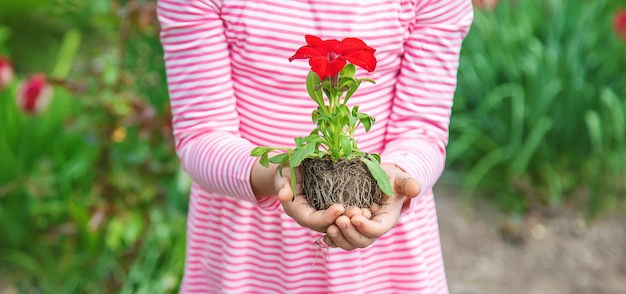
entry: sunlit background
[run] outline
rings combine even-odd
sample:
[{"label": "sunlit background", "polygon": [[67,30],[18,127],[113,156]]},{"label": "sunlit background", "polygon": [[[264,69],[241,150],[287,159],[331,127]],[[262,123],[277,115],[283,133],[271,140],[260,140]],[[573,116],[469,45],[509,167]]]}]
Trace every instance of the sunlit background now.
[{"label": "sunlit background", "polygon": [[[183,268],[185,244],[185,221],[189,181],[181,170],[173,148],[167,91],[154,0],[0,0],[0,293],[176,293]],[[624,220],[626,189],[626,0],[495,0],[475,2],[475,21],[463,47],[455,105],[453,111],[447,169],[439,184],[443,193],[455,200],[445,211],[462,216],[467,209],[487,202],[489,210],[502,217],[490,224],[503,243],[523,247],[525,238],[545,236],[548,225],[537,228],[538,220],[568,214],[581,221],[582,237],[608,217]],[[490,293],[487,280],[465,288],[453,261],[449,263],[450,288],[460,293]],[[446,257],[465,254],[462,244],[454,252],[444,251]],[[453,250],[451,244],[460,240],[444,238],[444,249]],[[626,280],[626,264],[614,274]],[[445,234],[452,222],[447,220],[441,234]],[[626,248],[616,255],[626,261]],[[592,293],[611,293],[611,287]]]}]

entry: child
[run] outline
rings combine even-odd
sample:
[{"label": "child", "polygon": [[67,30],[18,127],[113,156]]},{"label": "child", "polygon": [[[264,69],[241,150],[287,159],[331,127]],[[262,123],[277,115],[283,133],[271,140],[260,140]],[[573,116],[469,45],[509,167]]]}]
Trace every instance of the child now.
[{"label": "child", "polygon": [[[461,45],[472,21],[473,13],[470,0],[342,0],[332,1],[298,0],[160,0],[158,4],[177,150],[182,165],[193,180],[189,210],[185,275],[181,287],[181,293],[448,293],[439,237],[436,212],[432,189],[444,168],[449,123]],[[392,182],[394,193],[381,208],[357,209],[335,205],[323,211],[316,211],[307,205],[299,188],[293,201],[288,175],[281,177],[274,166],[264,168],[249,152],[256,146],[294,146],[293,138],[305,136],[312,130],[311,112],[316,106],[307,94],[304,84],[309,67],[306,61],[287,61],[304,43],[305,33],[327,39],[360,38],[376,50],[377,68],[370,74],[358,68],[357,76],[372,78],[377,83],[362,85],[349,102],[378,120],[367,134],[361,128],[355,135],[362,151],[381,154],[383,166]],[[329,245],[327,258],[320,255],[320,243]]]}]

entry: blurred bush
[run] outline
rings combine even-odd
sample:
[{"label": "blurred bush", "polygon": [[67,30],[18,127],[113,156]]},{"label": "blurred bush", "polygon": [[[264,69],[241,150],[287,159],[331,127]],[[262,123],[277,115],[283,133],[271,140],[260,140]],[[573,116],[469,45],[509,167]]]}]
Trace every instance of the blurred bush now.
[{"label": "blurred bush", "polygon": [[[23,0],[3,0],[0,16],[0,54],[10,59],[16,74],[6,90],[0,90],[0,284],[23,293],[175,293],[183,270],[188,181],[180,170],[173,147],[164,70],[153,1]],[[22,94],[20,86],[37,73],[43,73],[54,92],[50,107],[38,113],[25,112],[15,101]]]},{"label": "blurred bush", "polygon": [[464,184],[467,196],[477,192],[510,211],[522,213],[532,208],[574,203],[591,218],[600,212],[615,209],[626,195],[626,47],[613,30],[613,17],[620,1],[598,0],[526,0],[522,1],[490,1],[489,9],[476,11],[474,24],[464,44],[461,60],[458,89],[453,112],[446,179]]}]

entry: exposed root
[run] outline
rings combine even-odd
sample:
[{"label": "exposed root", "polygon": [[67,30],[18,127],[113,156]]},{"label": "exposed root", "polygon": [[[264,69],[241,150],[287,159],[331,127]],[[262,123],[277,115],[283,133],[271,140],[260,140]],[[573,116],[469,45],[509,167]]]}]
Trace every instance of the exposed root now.
[{"label": "exposed root", "polygon": [[372,203],[381,204],[383,194],[379,188],[375,180],[371,175],[366,165],[357,158],[350,160],[343,160],[333,163],[328,157],[316,159],[306,159],[301,163],[301,168],[303,179],[303,192],[310,205],[319,210],[326,209],[337,202],[347,208],[355,206],[362,208],[369,208]]},{"label": "exposed root", "polygon": [[330,247],[326,244],[325,239],[327,236],[326,234],[322,234],[315,240],[316,248],[316,252],[313,263],[311,266],[314,267],[318,259],[318,257],[320,257],[325,260],[328,260],[330,255],[329,250]]}]

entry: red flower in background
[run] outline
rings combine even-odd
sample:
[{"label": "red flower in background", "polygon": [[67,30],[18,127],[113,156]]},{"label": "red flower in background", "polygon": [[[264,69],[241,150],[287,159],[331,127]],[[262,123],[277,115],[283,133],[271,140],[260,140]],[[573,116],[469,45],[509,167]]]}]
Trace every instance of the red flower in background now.
[{"label": "red flower in background", "polygon": [[17,94],[17,103],[21,110],[28,114],[40,113],[48,107],[52,98],[52,88],[47,81],[45,75],[41,74],[35,74],[29,79],[22,82],[19,87]]},{"label": "red flower in background", "polygon": [[473,4],[477,9],[486,10],[494,10],[497,6],[499,2],[498,0],[472,0]]},{"label": "red flower in background", "polygon": [[621,8],[615,13],[613,23],[615,32],[622,41],[626,42],[626,8]]},{"label": "red flower in background", "polygon": [[377,61],[374,55],[375,49],[367,46],[365,42],[357,38],[346,38],[340,41],[334,39],[322,40],[318,37],[310,35],[305,36],[307,44],[297,50],[295,54],[289,58],[289,62],[295,59],[309,59],[309,63],[313,72],[314,72],[323,80],[327,77],[331,77],[338,74],[348,62],[365,69],[369,72],[375,71]]},{"label": "red flower in background", "polygon": [[14,71],[11,63],[9,59],[3,56],[0,56],[0,90],[2,90],[8,87],[8,86],[11,82],[14,74]]}]

